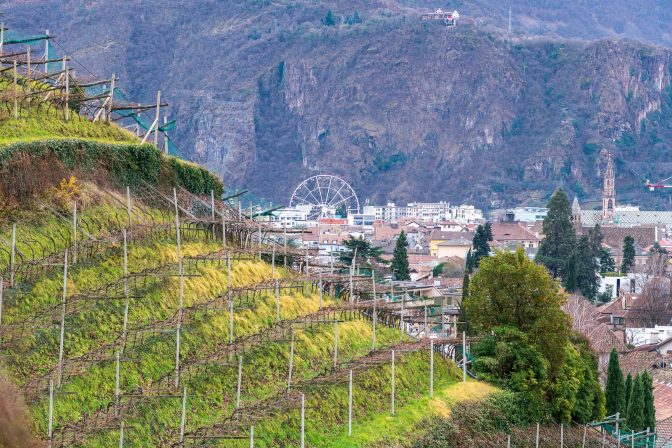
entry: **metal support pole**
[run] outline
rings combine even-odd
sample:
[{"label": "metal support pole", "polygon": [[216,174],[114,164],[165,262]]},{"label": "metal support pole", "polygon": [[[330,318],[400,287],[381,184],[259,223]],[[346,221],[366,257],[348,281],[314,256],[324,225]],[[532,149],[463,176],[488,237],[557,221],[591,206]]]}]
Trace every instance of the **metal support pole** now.
[{"label": "metal support pole", "polygon": [[634,443],[635,438],[634,437],[634,430],[631,430],[631,448],[634,448],[635,444]]},{"label": "metal support pole", "polygon": [[430,398],[433,398],[434,380],[434,339],[430,340]]},{"label": "metal support pole", "polygon": [[53,430],[53,409],[54,385],[52,379],[50,379],[49,384],[49,403],[48,426],[48,448],[52,448]]},{"label": "metal support pole", "polygon": [[617,412],[616,415],[616,430],[618,442],[619,447],[620,445],[620,412]]},{"label": "metal support pole", "polygon": [[124,423],[123,419],[120,423],[120,433],[119,444],[119,448],[123,448],[124,442]]},{"label": "metal support pole", "polygon": [[507,437],[507,448],[510,448],[511,446],[511,437],[509,434]]},{"label": "metal support pole", "polygon": [[11,247],[10,260],[10,287],[14,287],[15,281],[15,275],[16,253],[17,229],[16,223],[14,223],[12,227]]},{"label": "metal support pole", "polygon": [[177,198],[176,188],[174,188],[173,191],[174,204],[175,216],[176,236],[177,244],[177,251],[178,265],[181,272],[182,265],[181,242],[181,234],[180,225],[179,210]]},{"label": "metal support pole", "polygon": [[272,249],[272,278],[275,278],[275,260],[276,248],[275,244],[273,244]]},{"label": "metal support pole", "polygon": [[259,243],[258,249],[258,253],[259,261],[263,260],[262,259],[262,228],[261,221],[259,221],[258,224],[258,245]]},{"label": "metal support pole", "polygon": [[403,290],[402,293],[401,303],[400,318],[400,341],[403,341],[404,329],[405,302],[406,290]]},{"label": "metal support pole", "polygon": [[333,365],[334,369],[336,369],[338,364],[338,321],[334,321],[334,346],[333,361]]},{"label": "metal support pole", "polygon": [[350,368],[349,375],[349,390],[348,407],[349,411],[348,418],[348,435],[352,437],[352,419],[353,413],[352,409],[353,395],[353,372]]},{"label": "metal support pole", "polygon": [[17,119],[19,118],[18,103],[18,80],[17,63],[16,58],[13,62],[13,89],[14,109],[13,107],[14,113],[14,118]]},{"label": "metal support pole", "polygon": [[[5,25],[3,21],[1,24],[0,22],[0,56],[4,55],[3,54],[4,40],[4,33]],[[0,63],[0,67],[1,69],[1,65]]]},{"label": "metal support pole", "polygon": [[[353,266],[350,267],[349,276],[349,295],[350,315],[351,320],[353,316],[354,298],[353,278],[354,266],[355,258],[353,258]],[[355,250],[355,255],[356,253],[356,248]]]},{"label": "metal support pole", "polygon": [[66,299],[67,297],[67,283],[68,261],[68,251],[66,248],[64,256],[64,268],[63,281],[62,304],[62,310],[60,334],[59,351],[58,368],[57,387],[60,388],[62,379],[63,367],[64,338],[65,334]]},{"label": "metal support pole", "polygon": [[224,214],[222,214],[222,247],[225,251],[226,249],[227,244],[226,241],[226,223]]},{"label": "metal support pole", "polygon": [[251,426],[250,431],[250,448],[254,448],[254,426]]},{"label": "metal support pole", "polygon": [[291,338],[290,353],[289,365],[288,380],[288,384],[287,389],[288,391],[292,388],[291,387],[293,368],[293,362],[294,354],[295,342],[294,333],[292,332]]},{"label": "metal support pole", "polygon": [[215,207],[214,190],[211,189],[211,213],[212,227],[213,239],[214,241],[216,237],[215,216]]},{"label": "metal support pole", "polygon": [[463,331],[462,346],[462,350],[463,378],[463,382],[466,382],[466,363],[467,359],[466,352],[466,332]]},{"label": "metal support pole", "polygon": [[242,374],[242,370],[243,360],[242,356],[239,356],[238,376],[237,385],[237,392],[236,409],[240,408],[241,396]]},{"label": "metal support pole", "polygon": [[284,267],[286,270],[287,266],[287,230],[286,225],[283,224],[283,238],[284,254],[284,258],[283,256],[284,262]]},{"label": "metal support pole", "polygon": [[305,448],[305,395],[301,393],[301,440],[300,438],[301,444],[301,448]]},{"label": "metal support pole", "polygon": [[187,393],[187,389],[185,385],[183,389],[182,410],[181,414],[180,435],[180,445],[183,446],[184,442],[185,429],[186,419],[186,407]]},{"label": "metal support pole", "polygon": [[[111,117],[112,113],[113,103],[115,88],[115,74],[113,73],[111,78],[110,85],[110,93],[107,106],[107,113],[106,115],[107,121],[109,124],[112,120]],[[158,122],[157,125],[158,127]]]},{"label": "metal support pole", "polygon": [[392,350],[391,355],[391,415],[394,416],[395,414],[395,350]]},{"label": "metal support pole", "polygon": [[115,380],[115,415],[119,417],[120,409],[120,353],[121,352],[117,351],[116,356]]},{"label": "metal support pole", "polygon": [[[64,71],[65,79],[65,97],[64,108],[65,120],[69,122],[70,116],[69,100],[70,92],[70,83],[69,68],[65,67]],[[66,59],[64,56],[64,66],[66,63]]]}]

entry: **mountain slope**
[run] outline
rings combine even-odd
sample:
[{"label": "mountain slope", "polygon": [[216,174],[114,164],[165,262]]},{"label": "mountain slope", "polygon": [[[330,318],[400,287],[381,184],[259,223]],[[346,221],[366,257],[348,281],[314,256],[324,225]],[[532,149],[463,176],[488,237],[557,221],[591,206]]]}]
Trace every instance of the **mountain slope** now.
[{"label": "mountain slope", "polygon": [[[655,31],[668,14],[661,4],[648,6],[618,1],[588,5],[584,2],[514,2],[514,37],[501,32],[508,8],[488,1],[455,3],[464,18],[456,29],[448,30],[438,23],[420,21],[420,13],[430,2],[350,1],[316,4],[308,1],[184,2],[170,9],[153,0],[134,0],[116,6],[96,1],[83,6],[76,2],[14,2],[5,9],[11,20],[39,29],[54,24],[64,32],[60,40],[84,63],[105,74],[118,62],[125,86],[137,97],[149,100],[160,87],[171,105],[171,116],[180,122],[175,138],[193,159],[224,175],[230,183],[247,187],[276,202],[286,203],[293,188],[304,178],[315,173],[333,173],[350,180],[362,199],[473,201],[482,206],[500,206],[524,201],[543,202],[551,190],[561,184],[585,200],[599,195],[603,150],[612,150],[625,165],[618,166],[617,186],[620,198],[658,207],[664,206],[663,198],[645,193],[632,170],[656,178],[672,174],[670,154],[672,106],[670,87],[671,50],[628,41],[557,41],[548,37],[632,36],[666,44],[665,33]],[[364,23],[327,27],[320,22],[330,6],[342,20],[358,11]]]}]

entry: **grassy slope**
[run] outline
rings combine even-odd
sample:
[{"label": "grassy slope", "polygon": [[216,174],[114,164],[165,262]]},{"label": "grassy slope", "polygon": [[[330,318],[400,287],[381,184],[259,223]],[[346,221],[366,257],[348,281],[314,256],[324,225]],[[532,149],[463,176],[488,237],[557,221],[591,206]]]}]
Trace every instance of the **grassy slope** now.
[{"label": "grassy slope", "polygon": [[[44,105],[39,108],[33,106],[30,111],[26,109],[22,110],[20,116],[16,119],[4,109],[0,118],[0,145],[36,140],[74,138],[110,143],[120,142],[133,143],[139,140],[131,133],[116,126],[103,123],[93,123],[86,119],[82,119],[75,113],[71,113],[71,120],[67,122],[63,120],[63,112],[52,107],[48,109]],[[12,83],[5,79],[0,79],[0,95],[11,91]],[[33,84],[33,90],[40,87]]]}]

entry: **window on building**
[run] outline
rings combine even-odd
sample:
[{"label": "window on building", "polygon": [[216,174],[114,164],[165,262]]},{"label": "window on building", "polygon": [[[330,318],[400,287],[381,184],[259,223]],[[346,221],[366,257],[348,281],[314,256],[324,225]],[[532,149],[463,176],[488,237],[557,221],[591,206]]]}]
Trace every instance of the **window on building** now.
[{"label": "window on building", "polygon": [[623,325],[624,323],[624,318],[622,317],[612,316],[612,324],[617,325]]},{"label": "window on building", "polygon": [[630,282],[630,293],[635,293],[636,289],[636,283],[635,279],[631,279]]}]

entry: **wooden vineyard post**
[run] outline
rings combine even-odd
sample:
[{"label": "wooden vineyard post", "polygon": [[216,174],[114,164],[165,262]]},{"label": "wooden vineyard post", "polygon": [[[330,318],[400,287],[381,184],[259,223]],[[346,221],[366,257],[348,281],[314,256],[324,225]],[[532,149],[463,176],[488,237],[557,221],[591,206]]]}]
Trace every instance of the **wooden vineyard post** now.
[{"label": "wooden vineyard post", "polygon": [[15,287],[15,275],[16,253],[17,229],[18,228],[15,222],[12,227],[11,245],[10,260],[10,287]]},{"label": "wooden vineyard post", "polygon": [[175,216],[176,236],[177,244],[177,251],[178,265],[181,271],[182,262],[181,247],[181,234],[180,225],[179,210],[177,198],[176,188],[174,188],[173,191],[174,204]]},{"label": "wooden vineyard post", "polygon": [[69,121],[70,119],[69,98],[70,100],[70,89],[69,70],[67,66],[67,61],[65,56],[63,59],[63,68],[65,81],[64,86],[65,84],[65,92],[64,97],[65,95],[64,106],[64,113],[65,121]]},{"label": "wooden vineyard post", "polygon": [[565,424],[561,423],[560,428],[560,448],[564,448],[564,425]]},{"label": "wooden vineyard post", "polygon": [[4,282],[4,280],[1,276],[0,278],[0,327],[2,324],[2,320],[3,302]]},{"label": "wooden vineyard post", "polygon": [[185,429],[186,419],[186,406],[187,394],[187,390],[186,385],[183,389],[182,410],[181,414],[180,435],[180,445],[183,446],[184,442]]},{"label": "wooden vineyard post", "polygon": [[334,348],[333,359],[333,363],[334,371],[337,367],[338,363],[338,320],[334,321]]},{"label": "wooden vineyard post", "polygon": [[430,341],[430,398],[433,398],[434,380],[434,341],[432,338]]},{"label": "wooden vineyard post", "polygon": [[130,300],[129,296],[128,277],[128,258],[127,235],[127,230],[123,228],[122,232],[123,238],[123,264],[124,286],[124,291],[125,301],[123,322],[122,337],[122,350],[125,350],[127,335],[129,304]]},{"label": "wooden vineyard post", "polygon": [[275,284],[275,288],[276,308],[276,321],[279,322],[280,320],[280,299],[279,284],[279,280],[276,280]]},{"label": "wooden vineyard post", "polygon": [[463,331],[462,346],[462,361],[463,367],[462,365],[463,375],[463,382],[466,382],[466,364],[467,360],[466,351],[466,332]]},{"label": "wooden vineyard post", "polygon": [[353,399],[353,371],[354,370],[350,369],[349,374],[349,386],[348,409],[348,435],[352,437],[352,423],[353,411],[352,407]]},{"label": "wooden vineyard post", "polygon": [[60,388],[62,379],[63,367],[63,356],[64,346],[65,326],[66,308],[67,288],[68,257],[68,251],[66,248],[64,256],[64,268],[63,281],[62,304],[62,311],[60,333],[58,368],[57,387]]},{"label": "wooden vineyard post", "polygon": [[222,214],[222,246],[223,250],[226,250],[227,245],[226,240],[226,223],[224,214]]},{"label": "wooden vineyard post", "polygon": [[584,425],[584,428],[582,442],[582,448],[585,448],[586,444],[587,430],[587,425]]},{"label": "wooden vineyard post", "polygon": [[291,338],[290,353],[289,366],[287,391],[289,392],[291,388],[292,376],[293,366],[294,352],[295,344],[295,340],[293,330],[292,333]]},{"label": "wooden vineyard post", "polygon": [[73,203],[73,260],[73,264],[77,264],[77,247],[78,243],[77,226],[77,203],[75,200]]},{"label": "wooden vineyard post", "polygon": [[128,228],[130,228],[132,223],[132,213],[131,200],[130,187],[128,186],[126,187],[127,205],[128,224]]},{"label": "wooden vineyard post", "polygon": [[507,448],[511,448],[511,436],[509,435],[507,435]]},{"label": "wooden vineyard post", "polygon": [[[4,40],[4,35],[5,25],[3,21],[1,24],[0,22],[0,56],[4,55],[3,54]],[[2,68],[2,64],[0,62],[0,68]]]},{"label": "wooden vineyard post", "polygon": [[301,393],[301,439],[300,437],[301,448],[305,448],[305,395]]},{"label": "wooden vineyard post", "polygon": [[49,384],[49,400],[48,423],[48,448],[52,448],[53,432],[53,406],[54,388],[53,379],[50,379]]},{"label": "wooden vineyard post", "polygon": [[403,341],[404,330],[404,326],[405,302],[406,291],[404,289],[402,292],[401,302],[400,321],[400,342]]},{"label": "wooden vineyard post", "polygon": [[275,278],[275,259],[276,249],[275,244],[273,244],[272,251],[272,278]]},{"label": "wooden vineyard post", "polygon": [[115,416],[119,416],[120,412],[120,353],[118,350],[116,353],[115,380]]},{"label": "wooden vineyard post", "polygon": [[18,103],[18,80],[17,63],[16,58],[13,62],[13,104],[14,118],[17,119],[19,118]]},{"label": "wooden vineyard post", "polygon": [[323,273],[319,272],[318,276],[318,280],[319,300],[319,310],[321,311],[323,307],[323,291],[322,274]]},{"label": "wooden vineyard post", "polygon": [[250,431],[250,448],[254,448],[254,426],[251,426]]},{"label": "wooden vineyard post", "polygon": [[395,414],[395,350],[392,350],[391,355],[391,415],[394,416]]},{"label": "wooden vineyard post", "polygon": [[124,442],[124,422],[125,421],[121,420],[120,425],[120,431],[119,444],[119,448],[123,448]]},{"label": "wooden vineyard post", "polygon": [[111,117],[112,113],[113,103],[115,88],[115,74],[113,73],[111,78],[110,85],[110,93],[108,99],[107,109],[106,120],[109,124],[111,121]]},{"label": "wooden vineyard post", "polygon": [[286,270],[287,266],[287,230],[286,225],[283,225],[283,238],[284,254],[283,258],[284,262],[284,267]]},{"label": "wooden vineyard post", "polygon": [[216,238],[215,215],[215,207],[214,190],[211,189],[211,216],[212,226],[213,242]]},{"label": "wooden vineyard post", "polygon": [[242,374],[242,370],[243,360],[242,356],[239,356],[238,376],[237,383],[237,394],[236,405],[236,409],[240,409],[241,397]]},{"label": "wooden vineyard post", "polygon": [[161,93],[160,89],[157,93],[156,115],[154,125],[154,146],[158,148],[159,121],[160,119],[160,105]]},{"label": "wooden vineyard post", "polygon": [[376,344],[376,336],[377,314],[377,309],[376,290],[375,275],[375,271],[372,270],[372,280],[373,302],[372,327],[372,350],[375,350]]},{"label": "wooden vineyard post", "polygon": [[27,66],[26,75],[26,87],[28,98],[28,110],[30,110],[31,100],[31,88],[30,84],[31,80],[31,49],[30,45],[27,45],[26,50],[26,57],[27,61],[26,62]]},{"label": "wooden vineyard post", "polygon": [[49,60],[49,29],[45,30],[45,37],[46,35],[45,44],[44,56],[45,64],[45,73],[49,74],[49,66],[50,65],[45,62]]},{"label": "wooden vineyard post", "polygon": [[424,309],[424,332],[425,336],[423,337],[429,337],[428,324],[428,318],[427,307],[425,304]]},{"label": "wooden vineyard post", "polygon": [[181,329],[183,314],[183,304],[184,282],[184,274],[183,267],[181,264],[179,267],[180,271],[179,288],[179,295],[178,312],[176,334],[175,368],[175,388],[179,387],[180,371],[180,355],[181,333]]},{"label": "wooden vineyard post", "polygon": [[536,435],[535,444],[535,448],[539,448],[539,444],[540,426],[538,422],[536,425]]},{"label": "wooden vineyard post", "polygon": [[259,243],[258,252],[259,261],[263,260],[262,259],[262,228],[261,221],[259,221],[258,224],[258,245]]},{"label": "wooden vineyard post", "polygon": [[[353,277],[354,266],[353,266],[350,267],[349,278],[349,296],[350,314],[350,318],[351,320],[353,316],[354,298]],[[354,258],[353,259],[353,265],[354,265]],[[356,250],[355,248],[355,252],[356,254]]]},{"label": "wooden vineyard post", "polygon": [[238,203],[238,221],[242,221],[242,203],[239,198]]}]

